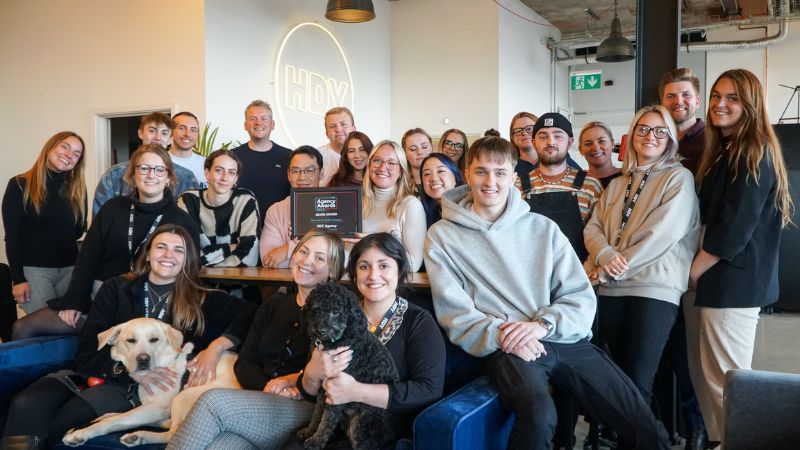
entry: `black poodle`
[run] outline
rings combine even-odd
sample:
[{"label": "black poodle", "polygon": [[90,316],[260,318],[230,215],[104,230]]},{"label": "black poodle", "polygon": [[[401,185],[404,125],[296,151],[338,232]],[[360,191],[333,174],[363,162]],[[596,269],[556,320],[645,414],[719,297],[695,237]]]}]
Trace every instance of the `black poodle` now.
[{"label": "black poodle", "polygon": [[[348,345],[352,351],[352,358],[346,372],[362,383],[377,384],[398,382],[399,376],[391,354],[375,335],[369,332],[367,318],[359,307],[355,295],[346,288],[336,283],[330,282],[317,286],[308,297],[303,312],[308,325],[308,332],[314,345],[328,351]],[[361,403],[350,403],[339,405],[329,405],[325,403],[326,393],[320,390],[310,424],[296,433],[306,449],[323,449],[336,431],[340,429],[344,430],[353,449],[378,449],[397,438],[398,430],[398,420],[387,410]]]}]

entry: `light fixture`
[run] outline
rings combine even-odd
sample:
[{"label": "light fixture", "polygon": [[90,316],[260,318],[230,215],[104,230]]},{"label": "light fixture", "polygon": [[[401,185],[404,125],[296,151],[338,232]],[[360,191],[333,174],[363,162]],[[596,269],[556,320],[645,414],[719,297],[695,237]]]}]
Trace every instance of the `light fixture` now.
[{"label": "light fixture", "polygon": [[325,17],[330,20],[339,22],[350,23],[366,22],[375,18],[375,13],[373,4],[371,0],[328,0]]},{"label": "light fixture", "polygon": [[614,18],[612,21],[611,32],[609,36],[597,47],[596,60],[602,62],[618,62],[627,61],[635,58],[635,50],[632,43],[621,34],[621,25],[617,15],[617,1],[615,0],[614,5]]}]

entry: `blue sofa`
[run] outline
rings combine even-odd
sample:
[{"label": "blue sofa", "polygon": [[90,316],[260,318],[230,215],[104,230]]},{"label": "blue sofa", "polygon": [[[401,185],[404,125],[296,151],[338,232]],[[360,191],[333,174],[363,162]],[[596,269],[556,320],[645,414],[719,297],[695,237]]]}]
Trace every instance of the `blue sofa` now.
[{"label": "blue sofa", "polygon": [[[469,450],[505,448],[513,421],[513,415],[502,408],[497,393],[486,377],[478,377],[420,413],[413,423],[413,441],[407,439],[398,443],[397,449],[444,450],[448,449]],[[71,366],[77,339],[73,336],[56,336],[52,337],[40,337],[0,344],[0,431],[5,423],[9,403],[14,394],[45,374]],[[464,367],[473,361],[456,347],[448,345],[448,379],[457,381],[448,385],[450,389],[464,383],[464,375],[471,370]],[[122,433],[114,433],[91,440],[81,448],[87,450],[126,449],[118,442]],[[143,450],[153,450],[163,448],[160,444],[137,447]],[[58,443],[53,448],[64,450],[69,448]]]}]

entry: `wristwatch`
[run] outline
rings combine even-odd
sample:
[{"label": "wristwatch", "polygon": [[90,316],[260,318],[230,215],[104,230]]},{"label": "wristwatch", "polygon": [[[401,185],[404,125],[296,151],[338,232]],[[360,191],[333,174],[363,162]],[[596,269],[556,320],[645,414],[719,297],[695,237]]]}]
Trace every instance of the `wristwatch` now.
[{"label": "wristwatch", "polygon": [[554,325],[550,322],[540,317],[540,318],[535,319],[534,322],[537,323],[541,326],[546,329],[547,332],[544,337],[547,337],[552,331],[554,327]]}]

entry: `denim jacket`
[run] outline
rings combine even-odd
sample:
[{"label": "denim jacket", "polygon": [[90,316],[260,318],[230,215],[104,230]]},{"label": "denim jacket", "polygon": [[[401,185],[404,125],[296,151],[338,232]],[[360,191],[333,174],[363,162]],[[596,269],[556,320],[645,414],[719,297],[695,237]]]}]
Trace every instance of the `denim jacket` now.
[{"label": "denim jacket", "polygon": [[[116,196],[131,194],[132,190],[123,180],[123,176],[129,162],[122,162],[114,165],[105,172],[101,178],[96,188],[94,198],[92,216],[96,215],[102,205],[107,201]],[[173,164],[177,180],[177,185],[173,192],[175,198],[185,191],[199,188],[199,184],[195,176],[192,171],[176,164]]]}]

